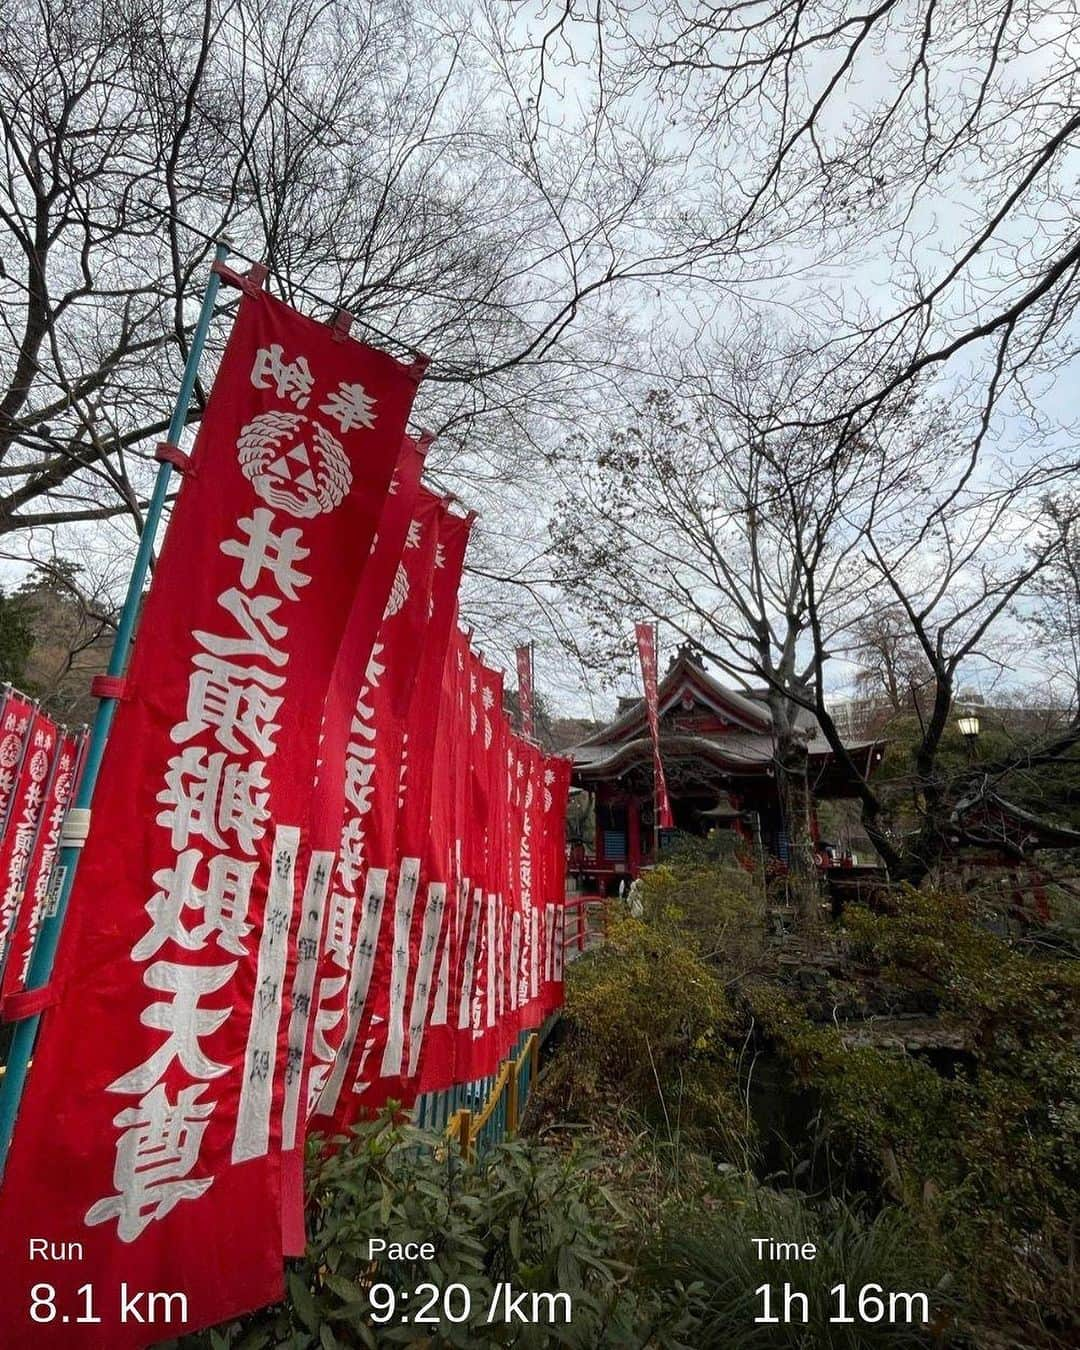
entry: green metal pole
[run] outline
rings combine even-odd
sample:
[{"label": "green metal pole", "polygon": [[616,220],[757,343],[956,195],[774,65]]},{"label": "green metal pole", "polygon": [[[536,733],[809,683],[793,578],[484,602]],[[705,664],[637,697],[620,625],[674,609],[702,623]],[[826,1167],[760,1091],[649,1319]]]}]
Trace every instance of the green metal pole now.
[{"label": "green metal pole", "polygon": [[[173,466],[162,460],[148,508],[108,666],[108,676],[121,677],[126,669],[132,638],[159,524],[162,516]],[[81,849],[81,843],[60,847],[56,874],[56,896],[43,915],[28,973],[26,991],[42,989],[50,979]],[[41,1014],[35,1014],[18,1021],[0,1088],[0,1179],[5,1168]],[[218,272],[210,273],[167,435],[169,444],[177,445],[183,431],[220,283]],[[72,812],[88,812],[118,700],[104,697],[98,703],[86,751],[86,758]],[[229,252],[227,243],[217,243],[214,261],[223,263]]]}]

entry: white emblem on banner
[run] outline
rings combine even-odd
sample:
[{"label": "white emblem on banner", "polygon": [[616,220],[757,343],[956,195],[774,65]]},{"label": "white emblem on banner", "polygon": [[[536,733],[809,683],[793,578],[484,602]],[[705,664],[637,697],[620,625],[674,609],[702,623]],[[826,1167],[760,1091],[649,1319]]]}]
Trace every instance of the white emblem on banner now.
[{"label": "white emblem on banner", "polygon": [[240,467],[260,497],[271,505],[300,518],[309,518],[334,509],[341,504],[351,487],[352,473],[348,458],[342,446],[325,427],[301,414],[282,410],[272,410],[258,415],[242,429],[237,444]]}]

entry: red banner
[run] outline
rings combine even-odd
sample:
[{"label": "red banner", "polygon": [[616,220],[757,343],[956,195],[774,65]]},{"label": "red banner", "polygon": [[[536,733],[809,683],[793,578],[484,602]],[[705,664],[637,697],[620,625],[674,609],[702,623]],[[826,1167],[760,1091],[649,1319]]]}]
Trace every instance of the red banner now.
[{"label": "red banner", "polygon": [[520,727],[522,734],[529,739],[534,739],[535,732],[533,661],[533,649],[531,643],[516,648],[516,658],[518,681],[518,696]]},{"label": "red banner", "polygon": [[[58,1006],[47,1008],[0,1199],[0,1265],[12,1336],[39,1345],[127,1347],[153,1340],[146,1326],[121,1317],[123,1290],[178,1290],[170,1325],[155,1331],[172,1337],[273,1301],[282,1294],[280,1166],[286,1118],[303,1064],[302,1030],[288,1013],[313,974],[334,855],[307,848],[321,709],[387,492],[420,373],[260,294],[243,297],[142,614],[140,635],[95,790],[92,827],[79,867],[57,965]],[[41,1273],[27,1258],[30,1232],[81,1244],[82,1260],[48,1270],[58,1308],[71,1324],[32,1322],[28,1292]],[[91,1284],[98,1323],[79,1322],[76,1289]]]},{"label": "red banner", "polygon": [[422,634],[412,642],[414,677],[402,727],[393,846],[394,861],[387,881],[387,897],[376,945],[370,989],[361,1020],[362,1058],[357,1062],[348,1105],[336,1118],[339,1129],[362,1113],[369,1113],[392,1099],[409,1105],[417,1089],[409,1068],[409,1034],[422,1039],[430,974],[421,997],[416,976],[422,960],[426,966],[431,952],[420,953],[430,937],[435,942],[445,909],[445,878],[432,875],[431,816],[433,765],[442,671],[453,621],[470,521],[453,515],[443,506],[434,522],[434,545],[426,586],[416,595],[416,613],[424,616]]},{"label": "red banner", "polygon": [[305,1248],[303,1157],[307,1123],[345,1031],[345,990],[354,938],[355,886],[348,882],[356,866],[355,840],[350,831],[362,817],[366,749],[363,744],[363,700],[358,698],[358,674],[367,672],[382,620],[402,582],[402,556],[420,496],[420,478],[428,442],[404,437],[359,592],[354,600],[323,710],[321,757],[314,789],[312,847],[331,851],[337,856],[321,936],[313,912],[309,930],[300,936],[306,953],[318,955],[299,966],[302,976],[292,994],[290,1045],[301,1069],[290,1081],[284,1119],[283,1246],[286,1256],[301,1255]]},{"label": "red banner", "polygon": [[497,1027],[498,981],[501,939],[505,942],[504,926],[497,921],[507,893],[508,867],[507,841],[510,830],[508,780],[509,729],[503,707],[503,676],[473,656],[470,680],[469,738],[471,801],[470,806],[470,893],[463,929],[456,1064],[459,1082],[489,1074],[498,1062]]},{"label": "red banner", "polygon": [[[466,821],[465,800],[468,767],[467,706],[468,672],[467,668],[468,640],[456,626],[452,631],[443,676],[434,763],[431,823],[431,854],[433,861],[445,849],[446,907],[434,957],[434,976],[429,1014],[421,1046],[414,1056],[411,1041],[410,1066],[418,1076],[418,1085],[424,1092],[439,1091],[454,1085],[456,1072],[455,1058],[457,981],[462,919],[466,910],[463,833]],[[433,872],[439,863],[432,861]]]},{"label": "red banner", "polygon": [[404,783],[399,820],[398,849],[402,869],[415,857],[419,870],[419,887],[408,929],[408,950],[391,980],[390,1015],[380,1070],[378,1098],[392,1097],[410,1106],[419,1091],[419,1067],[432,999],[436,956],[452,911],[450,855],[451,802],[443,782],[436,779],[436,755],[441,733],[442,691],[452,634],[456,629],[458,593],[473,516],[463,518],[447,512],[440,529],[424,653],[410,709],[408,730],[409,774]]},{"label": "red banner", "polygon": [[463,1082],[472,1078],[472,1033],[475,980],[480,967],[479,956],[484,898],[485,853],[488,823],[489,769],[488,758],[494,726],[490,719],[483,716],[482,663],[476,653],[467,648],[465,655],[465,718],[461,733],[465,743],[463,757],[464,771],[462,817],[462,872],[456,928],[458,935],[457,968],[453,982],[455,994],[451,1007],[456,1030],[454,1040],[454,1081]]},{"label": "red banner", "polygon": [[[361,930],[364,915],[357,915],[361,881],[372,846],[385,858],[387,826],[378,810],[369,821],[377,793],[387,777],[386,744],[376,742],[375,700],[386,699],[383,626],[400,612],[414,553],[403,549],[418,506],[424,449],[406,437],[382,515],[369,567],[365,572],[364,592],[373,591],[377,617],[372,627],[366,613],[353,614],[342,651],[348,658],[339,660],[324,718],[324,757],[316,790],[318,814],[326,829],[337,828],[337,854],[323,934],[307,1064],[306,1117],[312,1116],[348,1028],[347,997],[350,971],[357,956],[357,945],[368,940]],[[388,808],[392,798],[379,795],[379,805]]]},{"label": "red banner", "polygon": [[24,988],[38,928],[47,903],[54,866],[58,852],[61,827],[77,781],[82,753],[86,743],[85,731],[62,733],[52,770],[42,812],[39,817],[32,853],[22,886],[23,895],[3,972],[2,999]]},{"label": "red banner", "polygon": [[[352,948],[346,995],[346,1011],[339,1046],[330,1064],[324,1060],[315,1068],[324,1084],[314,1109],[312,1127],[333,1134],[343,1132],[360,1115],[362,1094],[373,1086],[377,1065],[376,1044],[385,1033],[395,917],[401,882],[395,870],[398,816],[403,774],[407,776],[407,718],[422,658],[429,617],[439,531],[446,508],[440,500],[422,488],[407,534],[399,567],[357,703],[355,737],[364,752],[353,762],[354,785],[347,788],[347,820],[338,867],[339,894],[351,894],[361,914]],[[417,870],[407,870],[402,901],[418,879]]]},{"label": "red banner", "polygon": [[405,571],[402,555],[419,496],[421,474],[430,439],[416,440],[406,435],[402,443],[359,590],[355,596],[330,681],[323,713],[322,738],[323,748],[315,788],[313,837],[320,847],[337,848],[346,804],[347,766],[350,760],[350,741],[358,693],[366,672],[384,615],[394,593],[399,593]]},{"label": "red banner", "polygon": [[29,740],[28,735],[35,708],[33,702],[10,688],[4,691],[2,708],[0,712],[0,840],[4,837],[10,820],[13,795]]},{"label": "red banner", "polygon": [[0,965],[6,970],[24,908],[23,904],[24,888],[53,775],[59,732],[52,720],[37,710],[33,715],[21,764],[11,800],[8,827],[0,844]]},{"label": "red banner", "polygon": [[515,1015],[515,1029],[535,1026],[540,1020],[539,1007],[541,960],[541,915],[543,909],[538,851],[540,843],[538,824],[542,793],[542,754],[536,749],[513,737],[509,757],[512,770],[508,786],[512,835],[509,862],[509,891],[511,898],[511,940],[512,992]]},{"label": "red banner", "polygon": [[542,1002],[545,1016],[563,1003],[563,976],[566,886],[566,814],[571,772],[570,760],[552,756],[544,758],[541,826],[542,889],[545,911],[544,983]]},{"label": "red banner", "polygon": [[649,623],[637,623],[635,629],[643,680],[647,713],[654,750],[654,779],[658,824],[661,829],[672,828],[673,821],[660,749],[658,711],[658,689],[656,635],[654,626]]}]

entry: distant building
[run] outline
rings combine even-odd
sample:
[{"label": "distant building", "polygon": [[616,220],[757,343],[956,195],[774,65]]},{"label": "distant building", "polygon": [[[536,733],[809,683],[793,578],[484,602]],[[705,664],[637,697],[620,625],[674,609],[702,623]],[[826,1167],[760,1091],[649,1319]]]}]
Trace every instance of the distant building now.
[{"label": "distant building", "polygon": [[[789,840],[777,783],[772,717],[763,693],[740,693],[719,683],[689,654],[680,651],[659,686],[660,742],[676,829],[701,836],[716,828],[731,830],[745,840],[748,849],[786,863]],[[653,750],[643,700],[623,700],[615,719],[567,750],[573,762],[572,784],[591,795],[595,819],[595,847],[588,851],[580,840],[571,847],[571,869],[586,883],[608,891],[655,860]],[[808,740],[810,790],[815,801],[855,797],[855,780],[834,758],[812,713],[801,712],[798,720]],[[861,771],[871,775],[881,760],[885,742],[873,738],[847,740],[846,747]],[[819,863],[826,868],[844,863],[823,840],[818,839]]]}]

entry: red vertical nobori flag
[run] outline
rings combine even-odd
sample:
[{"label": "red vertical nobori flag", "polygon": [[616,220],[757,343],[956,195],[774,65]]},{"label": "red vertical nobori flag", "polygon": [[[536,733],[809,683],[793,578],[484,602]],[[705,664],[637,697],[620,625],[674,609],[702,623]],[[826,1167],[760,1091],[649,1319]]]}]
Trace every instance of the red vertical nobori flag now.
[{"label": "red vertical nobori flag", "polygon": [[403,785],[398,833],[399,859],[418,859],[419,884],[408,932],[408,951],[391,980],[391,1012],[380,1070],[380,1095],[411,1105],[419,1089],[419,1065],[436,976],[435,963],[445,926],[451,915],[449,835],[452,804],[444,780],[436,777],[436,746],[439,741],[443,678],[457,619],[458,594],[473,516],[461,517],[448,512],[442,518],[437,547],[425,648],[409,712],[409,778]]},{"label": "red vertical nobori flag", "polygon": [[421,1047],[410,1041],[410,1071],[419,1073],[419,1091],[441,1091],[455,1083],[454,1044],[454,1019],[458,949],[464,904],[462,891],[467,879],[464,873],[464,788],[467,770],[466,671],[467,638],[455,625],[451,635],[443,673],[438,729],[434,754],[430,850],[433,860],[444,849],[446,885],[446,905],[439,939],[435,950],[429,1012]]},{"label": "red vertical nobori flag", "polygon": [[422,961],[427,968],[445,911],[445,878],[432,875],[431,831],[432,775],[442,670],[456,613],[457,595],[471,521],[443,510],[439,519],[430,581],[424,637],[404,727],[394,850],[396,866],[391,872],[388,906],[374,972],[364,1072],[353,1085],[356,1106],[368,1113],[392,1098],[408,1106],[415,1097],[416,1083],[409,1066],[408,1036],[413,1030],[421,1040],[431,973],[419,979],[425,987],[422,994],[416,977]]},{"label": "red vertical nobori flag", "polygon": [[[58,853],[61,826],[74,791],[86,738],[85,731],[63,732],[56,754],[30,860],[22,885],[23,897],[11,938],[0,991],[4,1000],[24,987],[39,925],[46,906],[54,864]],[[5,1014],[0,1006],[0,1019]]]},{"label": "red vertical nobori flag", "polygon": [[499,911],[506,899],[509,877],[506,845],[509,826],[506,789],[509,727],[503,708],[503,675],[476,658],[474,671],[475,685],[470,726],[473,757],[474,865],[459,1012],[467,1020],[458,1022],[464,1034],[457,1051],[470,1068],[458,1077],[475,1078],[491,1072],[498,1062],[497,1043],[500,938]]},{"label": "red vertical nobori flag", "polygon": [[545,906],[544,992],[543,1003],[545,1014],[563,1003],[563,977],[566,859],[566,816],[571,770],[571,761],[558,757],[546,757],[544,761],[542,802],[543,872],[542,890]]},{"label": "red vertical nobori flag", "polygon": [[[292,1054],[291,1007],[316,956],[306,938],[325,905],[333,853],[307,848],[321,712],[331,671],[378,522],[421,371],[342,336],[262,293],[243,296],[164,542],[101,770],[54,977],[57,1004],[46,1009],[0,1198],[0,1283],[8,1339],[39,1345],[123,1349],[234,1317],[282,1296],[280,1185],[283,1114],[299,1066]],[[59,1315],[48,1325],[31,1320],[25,1293],[41,1272],[28,1261],[28,1235],[80,1243],[83,1259],[49,1271]],[[122,1317],[121,1289],[177,1291],[170,1325],[153,1328]],[[77,1322],[76,1290],[93,1287],[95,1323]]]},{"label": "red vertical nobori flag", "polygon": [[356,713],[356,700],[395,582],[399,587],[403,566],[402,555],[421,489],[420,480],[430,439],[405,436],[402,443],[357,594],[352,604],[323,709],[322,751],[315,791],[313,835],[326,848],[338,849],[345,802],[351,725]]},{"label": "red vertical nobori flag", "polygon": [[654,777],[658,825],[663,829],[672,827],[673,821],[660,749],[659,737],[656,633],[653,625],[649,623],[637,623],[635,629],[643,680],[647,713],[654,750]]},{"label": "red vertical nobori flag", "polygon": [[455,778],[454,802],[457,885],[453,935],[452,962],[449,973],[447,1029],[442,1038],[449,1048],[445,1056],[452,1075],[447,1085],[466,1080],[466,1062],[461,1059],[463,1040],[459,1024],[462,1013],[464,963],[475,880],[478,874],[477,855],[480,833],[474,805],[475,697],[479,697],[475,655],[470,646],[471,631],[458,631],[454,640],[457,653],[456,702],[457,739],[454,762]]},{"label": "red vertical nobori flag", "polygon": [[533,1028],[543,1019],[542,990],[544,961],[545,916],[543,888],[543,754],[535,747],[521,744],[519,748],[519,766],[525,771],[519,777],[519,801],[520,835],[516,865],[519,876],[519,898],[522,915],[523,950],[519,978],[519,1016],[521,1027]]},{"label": "red vertical nobori flag", "polygon": [[30,700],[10,688],[5,690],[0,715],[0,840],[4,838],[11,815],[12,800],[21,765],[28,743],[28,734],[34,712],[34,705]]},{"label": "red vertical nobori flag", "polygon": [[356,900],[352,878],[354,846],[350,831],[363,803],[367,749],[363,737],[362,706],[356,701],[401,563],[402,553],[420,493],[420,479],[428,441],[404,437],[376,533],[347,622],[323,710],[321,750],[313,797],[312,848],[336,854],[321,934],[317,931],[318,917],[311,912],[309,930],[299,936],[307,953],[318,945],[317,961],[298,964],[298,982],[292,994],[289,1053],[301,1071],[289,1079],[283,1126],[283,1245],[286,1256],[302,1255],[305,1248],[303,1152],[313,1095],[321,1088],[345,1030],[345,991],[354,937]]},{"label": "red vertical nobori flag", "polygon": [[10,804],[9,826],[0,845],[0,966],[6,967],[23,909],[24,886],[49,791],[59,736],[57,726],[40,711],[35,711],[28,734],[28,740]]},{"label": "red vertical nobori flag", "polygon": [[[386,742],[377,738],[376,704],[388,697],[383,626],[400,614],[402,589],[406,588],[415,550],[404,548],[418,507],[424,446],[405,438],[362,586],[378,607],[373,627],[366,613],[352,615],[325,710],[322,764],[316,790],[317,812],[337,853],[316,979],[309,1052],[306,1057],[305,1116],[311,1117],[347,1030],[347,988],[363,921],[359,903],[362,881],[373,849],[385,856],[388,826],[376,806],[389,808],[392,798],[379,794],[386,777]],[[353,631],[354,623],[364,628],[359,635]]]},{"label": "red vertical nobori flag", "polygon": [[496,806],[492,798],[493,775],[492,766],[496,724],[490,711],[497,706],[494,673],[487,671],[478,655],[469,648],[466,653],[465,718],[464,734],[467,739],[466,766],[463,788],[463,878],[459,893],[457,973],[454,981],[456,1010],[451,1012],[456,1022],[455,1049],[455,1078],[461,1083],[475,1077],[473,1046],[474,1011],[478,1036],[482,1031],[477,983],[484,965],[481,959],[485,923],[488,867],[487,851],[489,818]]},{"label": "red vertical nobori flag", "polygon": [[533,739],[535,734],[534,690],[533,669],[533,649],[531,643],[516,648],[516,659],[518,679],[518,696],[520,723],[520,730],[526,738]]},{"label": "red vertical nobori flag", "polygon": [[[438,497],[421,488],[369,663],[357,698],[353,740],[358,752],[347,761],[346,811],[336,881],[339,894],[353,897],[357,916],[345,989],[344,1016],[334,1029],[336,1046],[315,1045],[312,1077],[312,1127],[333,1134],[345,1131],[362,1110],[361,1095],[377,1067],[375,1050],[386,1024],[396,901],[401,882],[397,875],[397,827],[402,776],[407,773],[407,716],[424,651],[440,523],[446,509]],[[406,875],[406,893],[412,886],[412,871]]]},{"label": "red vertical nobori flag", "polygon": [[532,924],[532,841],[526,806],[529,790],[529,746],[517,736],[508,735],[506,746],[505,806],[498,812],[498,818],[506,822],[502,850],[505,856],[505,898],[506,922],[509,929],[507,991],[512,1010],[515,1036],[519,1027],[528,1025],[529,1014]]}]

